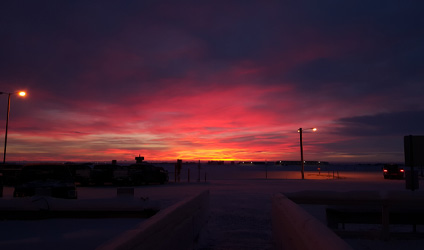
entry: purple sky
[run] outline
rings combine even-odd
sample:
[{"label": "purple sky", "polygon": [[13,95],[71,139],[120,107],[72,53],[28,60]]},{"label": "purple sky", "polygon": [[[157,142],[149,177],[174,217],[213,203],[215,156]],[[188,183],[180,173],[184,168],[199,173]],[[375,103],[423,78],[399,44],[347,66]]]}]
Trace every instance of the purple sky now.
[{"label": "purple sky", "polygon": [[[0,2],[0,91],[7,92],[25,90],[29,93],[24,99],[12,94],[7,150],[7,160],[133,160],[135,155],[142,154],[148,160],[174,160],[178,158],[188,160],[300,160],[298,128],[318,127],[318,132],[304,133],[305,160],[364,162],[403,162],[403,135],[424,134],[424,15],[424,3],[420,1],[142,1],[17,1]],[[0,95],[0,123],[5,124],[8,95]]]}]

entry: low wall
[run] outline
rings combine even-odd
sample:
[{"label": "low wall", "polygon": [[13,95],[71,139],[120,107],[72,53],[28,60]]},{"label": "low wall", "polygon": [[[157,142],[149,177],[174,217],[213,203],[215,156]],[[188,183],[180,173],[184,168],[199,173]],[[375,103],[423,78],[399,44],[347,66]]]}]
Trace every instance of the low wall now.
[{"label": "low wall", "polygon": [[153,250],[162,250],[167,249],[180,250],[193,249],[200,234],[201,229],[207,221],[209,206],[209,191],[204,191],[194,197],[188,198],[178,203],[159,212],[155,215],[147,220],[141,223],[138,228],[133,229],[126,231],[112,240],[106,242],[97,248],[99,250],[109,250],[113,249],[120,250],[146,249]]},{"label": "low wall", "polygon": [[379,237],[384,240],[390,239],[390,224],[410,224],[414,225],[423,223],[424,219],[421,215],[424,208],[424,192],[413,192],[406,190],[399,191],[397,190],[375,191],[346,191],[348,192],[332,191],[310,190],[283,194],[289,199],[298,204],[308,204],[333,205],[337,206],[327,210],[327,219],[329,224],[335,225],[335,223],[352,223],[349,218],[349,213],[354,214],[355,218],[361,214],[361,220],[355,219],[355,223],[364,224],[373,224],[380,219],[381,225],[381,232],[379,236],[369,233],[375,237]]},{"label": "low wall", "polygon": [[321,249],[326,250],[347,250],[352,248],[332,231],[298,205],[280,193],[273,196],[272,205],[272,220],[273,238],[276,250],[284,249],[297,250],[295,249],[310,250],[308,249],[315,250]]}]

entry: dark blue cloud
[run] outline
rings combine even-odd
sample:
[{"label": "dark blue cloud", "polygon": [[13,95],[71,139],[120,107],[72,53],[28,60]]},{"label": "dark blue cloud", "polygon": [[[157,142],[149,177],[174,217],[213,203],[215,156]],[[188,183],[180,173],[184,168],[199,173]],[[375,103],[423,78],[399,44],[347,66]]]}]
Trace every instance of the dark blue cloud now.
[{"label": "dark blue cloud", "polygon": [[[282,43],[280,48],[276,48],[277,53],[288,54],[290,50],[302,51],[302,46],[306,49],[313,45],[320,49],[324,49],[324,53],[316,53],[320,56],[305,62],[297,62],[292,69],[277,76],[288,81],[296,83],[305,90],[314,90],[325,87],[349,85],[354,84],[361,94],[380,91],[382,87],[404,84],[406,82],[423,82],[424,76],[421,69],[424,65],[424,51],[422,45],[424,41],[424,18],[421,13],[424,4],[416,1],[406,3],[395,1],[373,1],[365,3],[353,3],[325,1],[317,6],[302,8],[299,17],[291,19],[295,28],[282,34],[280,39]],[[295,30],[303,31],[303,35],[298,35]],[[288,58],[292,60],[297,58]]]},{"label": "dark blue cloud", "polygon": [[[1,40],[2,50],[2,77],[8,79],[13,78],[19,74],[22,79],[49,78],[54,82],[75,83],[69,79],[93,65],[89,65],[91,59],[99,56],[114,43],[119,43],[130,52],[141,55],[158,41],[148,42],[151,34],[143,33],[146,27],[156,26],[161,33],[163,29],[172,29],[182,31],[204,43],[206,52],[203,58],[203,62],[219,60],[235,63],[239,60],[255,60],[267,66],[271,62],[263,61],[271,54],[281,54],[281,60],[293,60],[285,57],[291,50],[306,47],[313,43],[325,41],[335,47],[344,47],[347,39],[356,39],[370,42],[352,51],[342,50],[341,58],[319,58],[315,61],[298,66],[285,78],[309,85],[331,81],[366,81],[369,72],[375,70],[375,65],[388,64],[380,70],[393,71],[394,67],[400,72],[396,79],[406,77],[421,79],[418,69],[422,66],[422,49],[423,19],[420,12],[422,4],[418,2],[406,3],[395,1],[373,1],[365,3],[348,3],[337,1],[321,1],[316,3],[312,1],[283,2],[241,1],[228,3],[228,1],[183,1],[176,3],[172,1],[127,1],[123,2],[103,1],[96,2],[78,1],[65,2],[49,1],[13,1],[6,3],[2,3],[1,26],[5,39]],[[181,75],[200,62],[183,60],[170,63],[156,68],[153,60],[150,71],[162,75]],[[141,39],[144,43],[133,43],[120,37],[125,29],[133,29],[135,41]],[[175,65],[187,65],[176,72]],[[140,33],[145,37],[136,37]],[[167,38],[172,41],[173,36]]]},{"label": "dark blue cloud", "polygon": [[381,136],[394,135],[399,136],[410,135],[420,135],[424,133],[424,110],[412,110],[408,111],[385,113],[381,113],[373,115],[359,116],[343,118],[338,120],[338,122],[342,127],[337,132],[340,134],[351,136]]}]

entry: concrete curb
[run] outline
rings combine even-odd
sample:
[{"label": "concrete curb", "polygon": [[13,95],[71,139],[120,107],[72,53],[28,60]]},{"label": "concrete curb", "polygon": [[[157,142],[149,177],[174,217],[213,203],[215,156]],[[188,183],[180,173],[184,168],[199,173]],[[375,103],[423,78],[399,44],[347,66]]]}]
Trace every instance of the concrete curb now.
[{"label": "concrete curb", "polygon": [[351,250],[352,248],[332,231],[315,218],[308,213],[298,205],[281,194],[275,194],[272,200],[272,226],[273,232],[272,234],[276,250],[284,249],[297,250],[295,249],[310,250]]},{"label": "concrete curb", "polygon": [[209,191],[207,190],[193,197],[188,198],[161,211],[149,219],[141,223],[138,228],[133,229],[126,231],[112,240],[106,242],[97,248],[99,250],[124,250],[141,249],[158,250],[169,249],[180,250],[193,249],[196,241],[200,234],[201,228],[206,224],[209,211]]}]

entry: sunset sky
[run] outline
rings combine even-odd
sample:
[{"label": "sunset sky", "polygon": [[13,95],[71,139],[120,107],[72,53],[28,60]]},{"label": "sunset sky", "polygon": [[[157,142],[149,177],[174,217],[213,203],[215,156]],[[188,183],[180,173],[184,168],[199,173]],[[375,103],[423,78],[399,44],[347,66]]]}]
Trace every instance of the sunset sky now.
[{"label": "sunset sky", "polygon": [[[255,160],[259,161],[300,160],[298,128],[318,127],[318,131],[305,130],[303,135],[305,159],[335,162],[403,162],[403,135],[424,135],[424,1],[338,1],[286,1],[250,0],[226,1],[47,1],[18,0],[0,2],[0,92],[28,91],[25,98],[12,94],[7,147],[7,161],[33,160],[94,161],[118,159],[131,161],[140,154],[148,160]],[[0,146],[4,141],[7,101],[7,95],[0,95]]]}]

